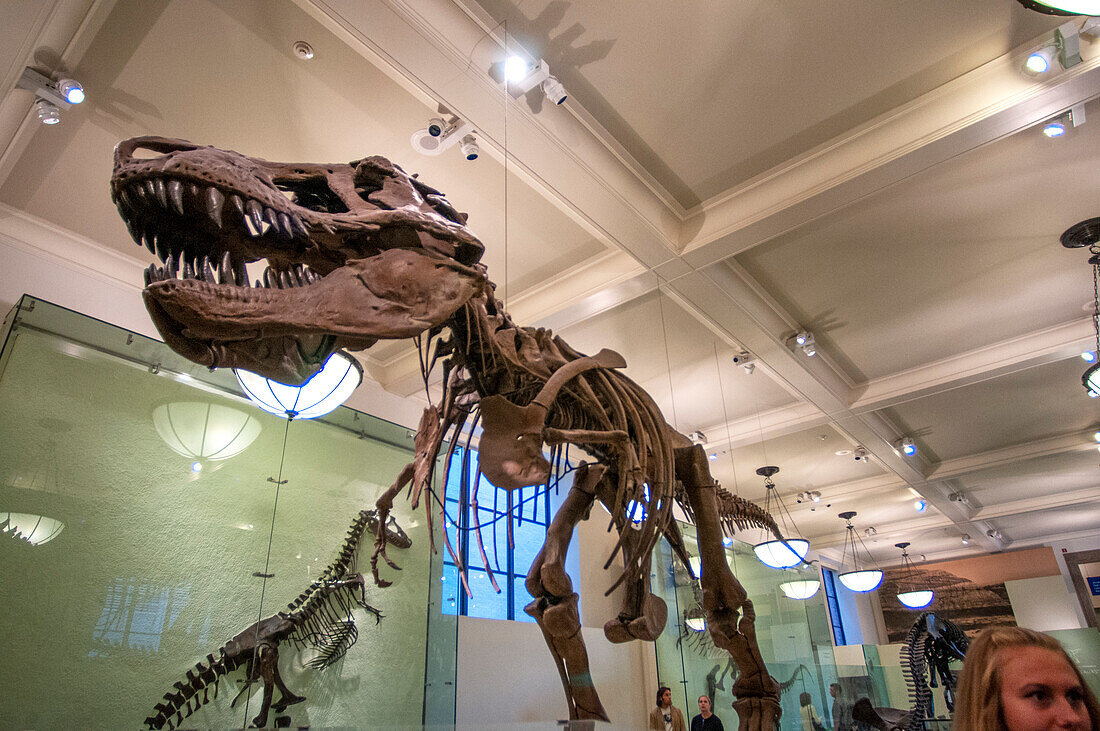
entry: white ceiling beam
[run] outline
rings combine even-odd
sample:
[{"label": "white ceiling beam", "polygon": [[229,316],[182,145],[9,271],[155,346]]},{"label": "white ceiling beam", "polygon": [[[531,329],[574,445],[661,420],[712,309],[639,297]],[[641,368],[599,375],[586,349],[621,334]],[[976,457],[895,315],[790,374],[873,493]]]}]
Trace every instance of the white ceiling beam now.
[{"label": "white ceiling beam", "polygon": [[1096,444],[1091,435],[1092,431],[1080,431],[1056,436],[957,458],[930,465],[927,475],[928,482],[941,481],[997,467],[1001,467],[1032,459],[1069,452],[1082,451],[1096,448]]},{"label": "white ceiling beam", "polygon": [[1094,337],[1092,318],[1084,317],[1074,321],[1054,326],[870,381],[855,388],[857,395],[850,407],[855,412],[873,411],[998,377],[1029,368],[1079,356],[1081,352],[1089,347]]},{"label": "white ceiling beam", "polygon": [[964,152],[1024,129],[1100,94],[1100,44],[1081,44],[1082,63],[1040,79],[1026,77],[1020,70],[1029,51],[1052,36],[1052,32],[959,77],[705,203],[689,217],[683,230],[696,232],[683,243],[683,257],[693,268],[705,267],[796,228]]}]

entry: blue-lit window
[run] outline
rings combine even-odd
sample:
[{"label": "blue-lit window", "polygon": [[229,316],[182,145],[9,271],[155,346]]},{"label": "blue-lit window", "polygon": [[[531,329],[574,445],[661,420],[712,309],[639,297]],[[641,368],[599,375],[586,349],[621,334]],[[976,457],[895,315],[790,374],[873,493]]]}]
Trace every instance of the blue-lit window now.
[{"label": "blue-lit window", "polygon": [[843,624],[841,611],[837,596],[836,583],[836,572],[823,566],[822,571],[830,621],[835,645],[842,646],[847,644]]},{"label": "blue-lit window", "polygon": [[[540,486],[511,491],[513,548],[509,550],[508,529],[509,493],[496,488],[483,477],[477,485],[478,452],[470,449],[468,456],[460,446],[452,455],[446,490],[447,535],[466,572],[472,598],[463,590],[456,563],[445,546],[440,547],[444,554],[443,595],[443,613],[482,618],[535,621],[522,610],[532,599],[524,584],[528,569],[543,545],[551,518],[550,490]],[[480,524],[485,556],[483,560],[475,528]],[[500,593],[494,588],[485,567],[486,559]],[[461,480],[464,469],[468,479]],[[476,516],[474,509],[475,498],[477,502]]]}]

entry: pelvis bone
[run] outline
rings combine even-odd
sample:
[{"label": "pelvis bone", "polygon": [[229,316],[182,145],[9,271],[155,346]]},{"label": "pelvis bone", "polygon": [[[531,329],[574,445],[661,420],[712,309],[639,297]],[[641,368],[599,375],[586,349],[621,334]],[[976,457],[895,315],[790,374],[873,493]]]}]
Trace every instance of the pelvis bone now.
[{"label": "pelvis bone", "polygon": [[555,371],[532,402],[526,406],[517,406],[502,396],[494,395],[481,400],[480,407],[484,431],[480,444],[480,466],[483,473],[495,487],[508,490],[546,483],[552,467],[542,454],[544,444],[549,441],[545,422],[548,410],[562,388],[569,380],[586,371],[596,368],[621,368],[626,366],[625,360],[616,352],[604,348],[594,356],[584,357],[569,363]]}]

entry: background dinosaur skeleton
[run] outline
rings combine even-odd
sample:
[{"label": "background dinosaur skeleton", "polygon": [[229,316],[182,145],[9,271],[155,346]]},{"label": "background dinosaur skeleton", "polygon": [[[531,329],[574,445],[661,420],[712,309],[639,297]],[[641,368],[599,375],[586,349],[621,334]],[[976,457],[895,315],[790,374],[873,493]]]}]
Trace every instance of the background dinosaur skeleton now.
[{"label": "background dinosaur skeleton", "polygon": [[[335,349],[366,349],[380,339],[417,338],[425,382],[437,364],[442,365],[443,394],[421,417],[413,460],[376,503],[383,524],[397,494],[409,484],[415,508],[431,483],[436,458],[446,439],[452,444],[481,424],[480,468],[497,488],[510,491],[547,484],[552,472],[542,450],[575,444],[593,460],[578,463],[572,486],[549,527],[546,542],[527,575],[526,588],[536,598],[526,609],[538,622],[557,665],[573,719],[608,719],[591,680],[574,589],[562,563],[571,534],[597,499],[608,508],[619,537],[605,567],[620,555],[624,567],[607,591],[624,586],[622,610],[603,628],[609,641],[654,640],[666,626],[667,607],[649,591],[650,555],[662,535],[686,565],[688,557],[671,512],[675,503],[696,523],[700,548],[702,603],[712,640],[735,659],[741,672],[734,689],[741,730],[772,729],[779,718],[779,684],[768,673],[756,641],[753,604],[725,561],[722,534],[750,526],[764,527],[782,539],[773,519],[761,509],[726,492],[711,477],[704,451],[668,425],[650,395],[619,371],[626,363],[612,350],[585,357],[547,330],[519,327],[507,316],[479,260],[484,248],[443,195],[380,156],[329,165],[273,163],[179,140],[144,136],[117,146],[111,193],[133,237],[165,263],[147,269],[144,298],[153,321],[169,346],[189,359],[211,367],[241,367],[283,382],[299,383],[312,376]],[[387,535],[380,529],[371,561],[375,582],[385,587],[378,563],[394,565],[386,555]],[[269,264],[262,281],[250,287],[245,264],[264,258]],[[433,505],[423,500],[431,524]]]}]

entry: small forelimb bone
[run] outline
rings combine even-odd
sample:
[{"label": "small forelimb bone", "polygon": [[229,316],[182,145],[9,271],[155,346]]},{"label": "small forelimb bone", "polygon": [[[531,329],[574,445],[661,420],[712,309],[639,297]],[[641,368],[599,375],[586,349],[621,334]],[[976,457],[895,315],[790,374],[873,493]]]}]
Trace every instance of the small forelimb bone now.
[{"label": "small forelimb bone", "polygon": [[409,463],[403,469],[395,481],[376,502],[376,507],[378,511],[378,525],[374,551],[371,558],[371,564],[372,574],[375,584],[380,587],[390,586],[392,582],[381,579],[378,569],[378,560],[380,556],[392,569],[401,570],[386,554],[387,537],[385,528],[393,502],[394,497],[407,485],[414,475],[414,463]]}]

